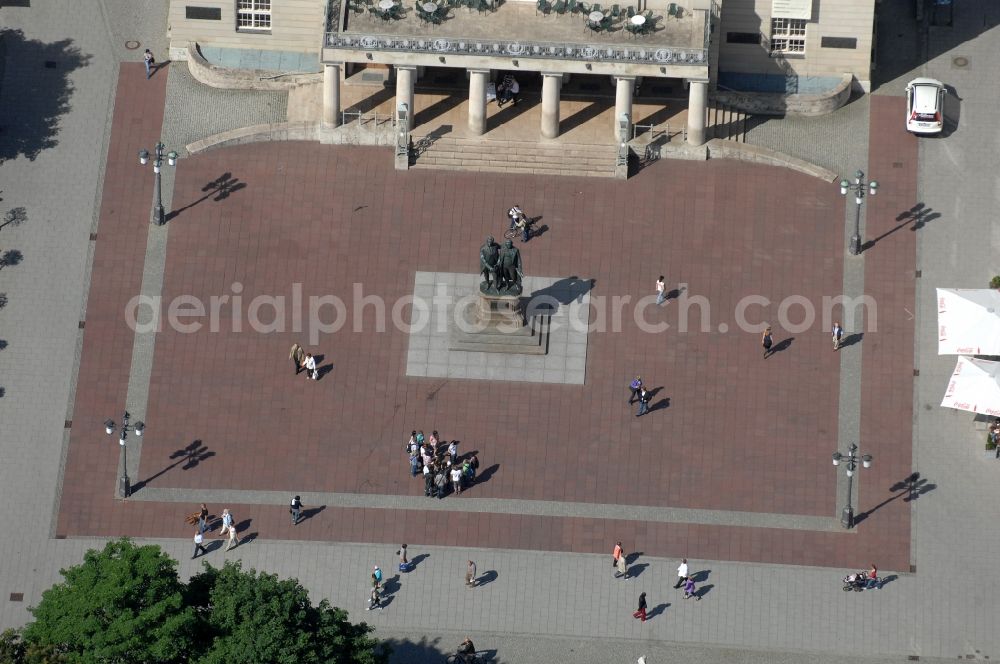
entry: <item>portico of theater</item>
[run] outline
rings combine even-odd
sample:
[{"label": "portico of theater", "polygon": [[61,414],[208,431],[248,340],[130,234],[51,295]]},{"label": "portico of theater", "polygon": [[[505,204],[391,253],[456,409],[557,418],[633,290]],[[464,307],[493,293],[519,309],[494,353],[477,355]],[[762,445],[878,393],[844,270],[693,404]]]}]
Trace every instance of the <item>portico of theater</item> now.
[{"label": "portico of theater", "polygon": [[[381,20],[373,12],[355,13],[346,2],[332,4],[320,56],[324,68],[323,123],[332,128],[341,124],[341,86],[350,69],[378,65],[392,67],[397,107],[405,104],[407,123],[414,130],[420,109],[415,107],[415,88],[418,78],[428,77],[433,68],[464,68],[467,80],[466,133],[480,136],[487,131],[487,89],[500,72],[510,72],[522,80],[541,79],[541,108],[536,136],[524,135],[522,140],[553,139],[560,135],[561,94],[568,82],[591,77],[615,81],[615,111],[608,125],[608,139],[616,138],[623,115],[633,122],[633,93],[639,83],[653,88],[657,82],[687,90],[686,135],[690,145],[705,143],[705,123],[714,49],[710,48],[711,7],[687,8],[670,16],[670,7],[640,7],[650,25],[644,30],[625,30],[627,3],[619,7],[619,18],[611,20],[611,6],[605,8],[607,29],[594,31],[586,13],[540,14],[534,2],[509,0],[492,11],[477,12],[461,7],[452,8],[440,25],[429,24],[408,9],[399,19]],[[572,86],[577,90],[590,86]]]}]

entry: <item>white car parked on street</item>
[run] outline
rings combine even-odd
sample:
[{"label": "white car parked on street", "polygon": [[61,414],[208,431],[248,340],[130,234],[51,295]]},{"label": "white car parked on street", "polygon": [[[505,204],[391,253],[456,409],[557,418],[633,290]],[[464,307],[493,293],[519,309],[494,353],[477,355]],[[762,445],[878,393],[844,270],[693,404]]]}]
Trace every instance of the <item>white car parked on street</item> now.
[{"label": "white car parked on street", "polygon": [[944,102],[946,91],[944,84],[934,79],[926,78],[915,78],[906,86],[907,102],[906,130],[910,132],[921,134],[929,134],[940,133],[943,128],[943,118]]}]

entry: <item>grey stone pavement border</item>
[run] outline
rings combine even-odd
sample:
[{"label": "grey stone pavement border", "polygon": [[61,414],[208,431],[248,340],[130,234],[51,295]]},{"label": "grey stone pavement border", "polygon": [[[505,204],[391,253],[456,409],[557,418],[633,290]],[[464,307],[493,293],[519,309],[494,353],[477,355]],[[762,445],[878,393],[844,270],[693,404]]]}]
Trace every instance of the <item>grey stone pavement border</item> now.
[{"label": "grey stone pavement border", "polygon": [[[481,649],[495,650],[494,662],[538,662],[540,653],[552,653],[552,661],[634,662],[639,653],[656,654],[660,661],[756,661],[839,662],[867,657],[969,659],[996,658],[1000,637],[994,627],[998,579],[993,567],[1000,536],[990,525],[1000,496],[999,464],[983,459],[981,437],[968,413],[944,412],[937,406],[955,358],[935,355],[934,286],[980,286],[999,271],[1000,228],[991,221],[1000,199],[994,175],[1000,137],[992,128],[999,95],[990,73],[1000,36],[981,27],[999,22],[998,7],[984,0],[964,2],[951,32],[931,31],[931,52],[959,32],[970,36],[928,62],[921,71],[954,85],[961,98],[961,119],[949,137],[921,142],[921,200],[943,216],[919,228],[918,344],[914,354],[921,372],[915,397],[915,468],[938,487],[914,505],[913,548],[918,575],[901,574],[880,592],[841,593],[838,573],[827,569],[692,561],[696,570],[711,570],[702,587],[712,586],[701,602],[685,602],[669,588],[676,562],[638,558],[646,566],[634,581],[615,581],[608,573],[606,556],[491,550],[425,549],[431,556],[398,582],[395,597],[384,612],[362,612],[370,563],[392,569],[394,546],[256,540],[229,553],[249,566],[300,579],[316,598],[326,597],[376,626],[378,634],[472,635]],[[101,13],[74,11],[68,0],[0,10],[2,22],[44,42],[68,38],[93,60],[71,73],[70,111],[60,118],[58,145],[33,160],[15,159],[0,166],[6,206],[27,205],[30,223],[3,232],[4,245],[24,251],[25,262],[0,272],[0,290],[10,297],[0,317],[8,347],[0,356],[3,383],[0,481],[5,505],[0,520],[0,626],[20,625],[29,618],[25,608],[58,578],[58,568],[78,562],[87,548],[102,546],[99,539],[54,540],[49,537],[52,505],[57,496],[64,407],[71,401],[79,333],[76,326],[84,299],[92,244],[88,240],[99,203],[109,115],[119,59],[137,60],[139,55],[122,47],[125,38],[136,38],[162,51],[165,4],[153,1],[100,1]],[[461,574],[468,557],[476,559],[481,572],[497,571],[496,580],[472,591],[462,588]],[[629,617],[641,586],[650,594],[650,605],[671,604],[644,626]],[[183,576],[198,570],[188,541],[154,540],[180,561]],[[9,51],[2,90],[32,74],[11,64],[20,54]],[[972,67],[957,72],[949,61],[956,53],[971,57]],[[800,140],[834,144],[844,136],[814,137],[803,131]],[[46,371],[37,368],[40,349],[45,352]],[[24,602],[6,600],[14,592],[24,592]],[[224,554],[213,552],[205,560],[217,564]],[[97,156],[97,168],[81,169]]]},{"label": "grey stone pavement border", "polygon": [[[511,499],[483,499],[464,496],[455,499],[429,500],[400,495],[325,493],[301,493],[304,504],[332,507],[355,507],[381,509],[429,511],[458,511],[476,513],[495,513],[558,517],[603,518],[621,521],[637,521],[698,524],[836,532],[842,529],[838,518],[763,513],[614,504]],[[129,499],[162,502],[193,503],[259,505],[282,505],[288,500],[288,492],[236,490],[198,490],[163,488],[144,488]]]}]

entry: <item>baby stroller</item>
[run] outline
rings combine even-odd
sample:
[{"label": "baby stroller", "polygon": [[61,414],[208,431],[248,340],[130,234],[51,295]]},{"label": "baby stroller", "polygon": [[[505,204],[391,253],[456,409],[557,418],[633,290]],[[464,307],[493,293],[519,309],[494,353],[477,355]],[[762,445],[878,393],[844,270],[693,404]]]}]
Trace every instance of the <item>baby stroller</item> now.
[{"label": "baby stroller", "polygon": [[883,584],[883,579],[879,577],[871,578],[865,571],[860,571],[855,573],[849,574],[842,579],[843,585],[842,591],[852,591],[860,592],[867,589],[880,589]]}]

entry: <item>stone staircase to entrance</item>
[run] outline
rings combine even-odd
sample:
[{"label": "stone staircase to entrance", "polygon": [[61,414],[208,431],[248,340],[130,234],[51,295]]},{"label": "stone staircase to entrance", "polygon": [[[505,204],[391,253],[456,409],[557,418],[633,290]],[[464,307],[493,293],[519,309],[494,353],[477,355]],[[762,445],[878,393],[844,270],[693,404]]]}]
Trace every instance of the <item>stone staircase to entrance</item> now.
[{"label": "stone staircase to entrance", "polygon": [[547,174],[592,177],[614,177],[614,173],[617,153],[614,145],[591,145],[466,138],[428,135],[423,137],[413,136],[413,153],[410,166],[416,169],[433,169],[511,173]]},{"label": "stone staircase to entrance", "polygon": [[709,105],[709,119],[708,123],[711,128],[711,137],[745,143],[748,126],[747,122],[749,116],[727,105],[714,102]]}]

